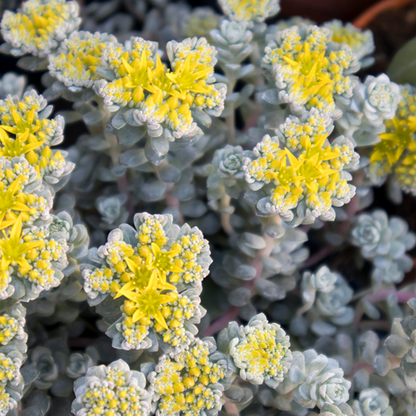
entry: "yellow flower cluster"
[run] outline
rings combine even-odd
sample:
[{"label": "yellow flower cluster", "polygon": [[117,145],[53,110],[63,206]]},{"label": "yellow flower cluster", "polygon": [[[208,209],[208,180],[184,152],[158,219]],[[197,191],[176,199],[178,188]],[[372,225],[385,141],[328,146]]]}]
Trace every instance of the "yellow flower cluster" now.
[{"label": "yellow flower cluster", "polygon": [[[267,184],[270,191],[270,198],[265,207],[269,212],[277,212],[285,219],[290,221],[294,218],[292,211],[299,203],[303,203],[313,216],[325,219],[332,205],[339,206],[347,203],[354,194],[355,188],[346,182],[351,178],[344,170],[353,166],[357,163],[359,157],[350,141],[342,136],[338,138],[330,145],[327,140],[328,133],[331,131],[330,118],[314,109],[301,119],[291,116],[282,124],[277,132],[279,136],[272,138],[267,134],[253,151],[253,156],[244,160],[246,180],[253,189],[258,189]],[[285,145],[282,149],[279,139]]]},{"label": "yellow flower cluster", "polygon": [[217,413],[221,407],[222,386],[220,382],[227,377],[227,365],[225,360],[221,358],[215,361],[210,357],[216,348],[210,341],[197,339],[187,350],[171,358],[165,355],[160,358],[154,372],[149,375],[150,385],[149,390],[156,405],[156,414],[163,416],[195,416],[204,415],[206,411]]},{"label": "yellow flower cluster", "polygon": [[265,50],[265,54],[262,65],[271,71],[272,78],[279,91],[279,96],[282,103],[289,103],[296,109],[306,108],[308,110],[315,108],[330,115],[336,116],[334,96],[351,97],[354,83],[353,78],[347,75],[358,70],[358,64],[355,56],[347,45],[341,44],[338,49],[329,46],[332,34],[329,29],[315,26],[301,25],[300,27],[295,26],[277,33],[274,40],[270,41]]},{"label": "yellow flower cluster", "polygon": [[106,34],[83,32],[73,32],[69,38],[62,43],[56,54],[49,57],[49,69],[51,74],[70,88],[93,87],[96,93],[103,98],[105,107],[111,111],[117,111],[122,107],[130,107],[136,109],[134,119],[138,125],[147,124],[157,137],[156,131],[162,134],[162,127],[168,130],[174,139],[196,134],[197,126],[192,117],[191,108],[197,108],[218,117],[224,108],[226,89],[225,84],[216,84],[213,72],[216,50],[203,38],[188,38],[180,43],[172,41],[167,44],[168,56],[171,62],[171,69],[167,68],[157,53],[158,43],[143,40],[133,36],[127,46],[118,43],[115,37]]},{"label": "yellow flower cluster", "polygon": [[10,357],[5,355],[4,353],[0,353],[0,384],[4,384],[8,382],[15,384],[19,383],[21,376],[19,369],[20,369],[21,363],[14,360]]},{"label": "yellow flower cluster", "polygon": [[122,46],[106,51],[103,57],[107,67],[112,70],[116,79],[110,82],[103,80],[96,83],[95,88],[97,94],[103,97],[105,105],[112,111],[127,106],[137,109],[135,116],[136,122],[149,125],[154,131],[162,125],[170,131],[175,139],[194,134],[197,127],[192,117],[191,108],[198,108],[217,116],[223,111],[226,88],[224,84],[214,84],[213,69],[216,62],[215,57],[216,50],[206,42],[205,38],[185,39],[181,44],[173,41],[168,43],[167,49],[172,69],[166,68],[156,53],[157,47],[154,43],[145,41],[140,38],[131,38],[131,50],[125,50]]},{"label": "yellow flower cluster", "polygon": [[0,315],[0,345],[3,346],[9,345],[13,341],[26,341],[28,335],[24,332],[25,318],[24,319],[25,310],[19,305],[12,307],[10,311],[8,311],[2,315]]},{"label": "yellow flower cluster", "polygon": [[112,363],[108,366],[91,367],[87,372],[86,376],[78,380],[75,386],[76,399],[73,403],[72,409],[75,416],[80,416],[147,416],[150,412],[150,398],[149,394],[145,389],[146,380],[143,374],[137,371],[130,371],[129,367],[122,359]]},{"label": "yellow flower cluster", "polygon": [[[9,345],[0,347],[0,415],[5,416],[9,410],[13,409],[17,406],[17,402],[23,394],[23,378],[20,372],[20,368],[25,359],[25,355],[21,353],[18,349],[14,348],[16,346]],[[25,345],[24,351],[26,351],[26,347]],[[23,340],[26,341],[27,337]]]},{"label": "yellow flower cluster", "polygon": [[219,0],[219,3],[225,15],[229,18],[236,21],[253,22],[262,22],[266,19],[276,14],[280,9],[279,0]]},{"label": "yellow flower cluster", "polygon": [[170,216],[143,214],[135,215],[136,230],[132,229],[129,242],[124,241],[125,237],[119,229],[111,231],[107,243],[96,251],[101,265],[95,269],[85,268],[83,272],[85,290],[91,299],[102,300],[109,294],[116,297],[124,296],[128,299],[124,302],[123,315],[115,324],[114,344],[117,348],[130,349],[138,349],[149,348],[152,344],[149,332],[155,332],[176,351],[185,348],[193,339],[193,334],[189,329],[192,323],[198,323],[202,313],[199,296],[201,289],[201,281],[207,274],[210,260],[208,244],[198,229],[185,226],[177,230],[176,238],[169,237],[167,226],[171,224]]},{"label": "yellow flower cluster", "polygon": [[[349,23],[344,24],[338,20],[333,20],[322,25],[332,31],[331,41],[340,44],[344,43],[348,45],[356,56],[360,61],[361,67],[369,65],[373,60],[367,56],[374,52],[375,48],[372,31],[370,30],[362,30]],[[364,61],[364,57],[367,57]]]},{"label": "yellow flower cluster", "polygon": [[44,57],[51,53],[66,36],[78,27],[82,19],[78,18],[79,8],[77,1],[55,0],[30,0],[23,2],[22,7],[17,13],[6,10],[1,21],[1,32],[5,41],[11,44],[12,48],[11,52],[16,55],[21,55],[27,53],[37,56]]},{"label": "yellow flower cluster", "polygon": [[264,382],[272,388],[276,388],[278,384],[282,381],[290,366],[292,357],[290,349],[289,337],[282,328],[278,324],[274,323],[269,324],[265,316],[261,314],[252,318],[247,326],[239,328],[238,337],[231,340],[230,347],[230,353],[233,358],[235,364],[240,370],[240,376],[245,380],[249,381],[254,384],[263,384]]},{"label": "yellow flower cluster", "polygon": [[72,33],[69,37],[62,42],[56,54],[49,56],[49,68],[50,74],[69,87],[73,86],[78,87],[92,87],[93,83],[101,78],[96,72],[97,68],[102,67],[100,60],[105,49],[110,46],[117,44],[117,39],[112,35],[97,33],[93,34],[89,32],[81,31],[77,31]]},{"label": "yellow flower cluster", "polygon": [[[62,177],[70,173],[74,165],[65,161],[66,152],[51,150],[51,147],[61,143],[63,139],[64,120],[62,116],[57,116],[51,120],[46,117],[51,111],[51,107],[46,107],[47,101],[32,89],[30,92],[25,93],[22,99],[10,96],[4,100],[0,100],[0,117],[2,125],[0,127],[0,155],[9,158],[24,156],[27,161],[32,165],[38,174],[39,178],[52,185],[56,185]],[[15,138],[8,137],[11,133]]]},{"label": "yellow flower cluster", "polygon": [[15,399],[8,393],[5,386],[0,386],[0,415],[7,415],[9,411],[17,407],[17,403]]},{"label": "yellow flower cluster", "polygon": [[[39,227],[34,226],[22,230],[22,222],[19,216],[9,233],[0,240],[0,274],[6,279],[11,275],[24,279],[31,283],[31,291],[36,295],[45,290],[48,290],[59,285],[61,277],[54,269],[54,265],[62,263],[64,268],[66,264],[66,253],[68,249],[64,240],[56,240],[49,236],[48,228],[43,226]],[[9,294],[6,287],[6,294]]]},{"label": "yellow flower cluster", "polygon": [[[62,116],[57,116],[53,119],[47,118],[46,112],[50,113],[51,108],[47,108],[47,101],[33,90],[25,93],[21,100],[16,96],[9,96],[3,100],[0,100],[0,118],[3,129],[14,135],[22,135],[27,133],[28,137],[26,140],[28,144],[43,142],[38,146],[42,149],[48,146],[54,146],[60,144],[63,139],[64,120]],[[19,155],[9,155],[13,157]]]},{"label": "yellow flower cluster", "polygon": [[204,37],[210,40],[210,31],[216,29],[220,18],[211,8],[207,7],[197,7],[190,13],[186,16],[184,24],[182,31],[184,37],[195,37],[195,36],[199,38]]},{"label": "yellow flower cluster", "polygon": [[394,120],[385,120],[386,132],[379,135],[381,141],[375,145],[370,158],[370,164],[368,168],[368,173],[370,177],[375,184],[382,184],[386,179],[389,174],[393,173],[395,178],[405,192],[416,194],[416,180],[414,164],[416,157],[416,92],[414,88],[409,85],[400,86],[400,91],[402,99],[398,106]]},{"label": "yellow flower cluster", "polygon": [[52,120],[47,118],[52,109],[42,97],[32,90],[21,98],[9,96],[0,102],[0,119],[2,124],[0,128],[0,228],[2,235],[0,242],[0,298],[5,299],[14,293],[13,279],[24,279],[30,283],[21,296],[26,300],[32,299],[38,296],[40,292],[57,286],[64,275],[59,271],[66,267],[66,253],[68,249],[65,238],[54,236],[47,227],[52,224],[50,212],[53,203],[52,190],[56,188],[61,178],[72,170],[73,165],[65,161],[63,152],[52,151],[50,147],[62,142],[64,122],[61,115]]}]

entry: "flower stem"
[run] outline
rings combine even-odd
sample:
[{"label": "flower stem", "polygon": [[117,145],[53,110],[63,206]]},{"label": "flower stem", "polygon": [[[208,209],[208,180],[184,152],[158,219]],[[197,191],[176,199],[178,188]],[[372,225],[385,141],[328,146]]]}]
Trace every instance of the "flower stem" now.
[{"label": "flower stem", "polygon": [[[263,249],[258,251],[253,261],[252,265],[256,270],[256,274],[255,278],[247,283],[247,284],[253,291],[255,280],[260,277],[263,269],[262,259],[269,257],[273,249],[274,245],[274,239],[265,232],[264,231],[263,238],[267,244]],[[268,223],[272,223],[281,224],[281,219],[279,215],[275,215],[269,218]]]},{"label": "flower stem", "polygon": [[232,415],[237,416],[239,415],[239,412],[236,405],[229,400],[223,393],[223,397],[225,401],[224,403],[224,407],[228,415]]},{"label": "flower stem", "polygon": [[[180,213],[180,205],[179,201],[172,193],[173,184],[169,186],[165,195],[165,199],[167,207],[173,207],[178,209],[179,213]],[[177,222],[178,225],[183,225],[184,223],[184,218],[182,214],[181,213],[180,215]]]},{"label": "flower stem", "polygon": [[[235,113],[234,106],[232,102],[228,102],[227,104],[226,102],[226,108],[229,113],[226,118],[227,136],[227,144],[232,145],[234,144],[235,140],[236,133],[235,130]],[[233,93],[235,86],[235,80],[230,80],[229,85],[228,83],[227,94],[228,96]]]},{"label": "flower stem", "polygon": [[381,13],[387,11],[391,9],[395,9],[403,7],[408,4],[415,0],[382,0],[366,10],[353,21],[354,26],[364,29],[364,28],[368,27],[371,22]]},{"label": "flower stem", "polygon": [[334,251],[334,247],[329,245],[325,246],[320,250],[311,256],[306,260],[302,266],[302,269],[304,269],[312,266],[319,262],[325,258]]},{"label": "flower stem", "polygon": [[[265,232],[263,235],[266,245],[262,250],[258,250],[252,263],[252,267],[256,268],[256,274],[254,279],[246,283],[246,287],[250,288],[252,295],[254,291],[254,286],[255,280],[260,277],[263,269],[262,258],[269,257],[274,246],[274,239]],[[204,331],[202,333],[203,336],[209,336],[214,334],[218,332],[227,326],[230,321],[234,320],[238,316],[239,308],[233,305],[223,316],[215,321]],[[272,222],[280,224],[282,219],[277,215],[269,218],[269,223]]]},{"label": "flower stem", "polygon": [[[128,188],[127,172],[121,176],[117,179],[117,183],[120,194],[126,195],[126,201],[125,206],[131,217],[134,215],[134,204],[131,198],[131,195]],[[119,166],[119,158],[120,152],[118,143],[116,135],[107,132],[104,127],[104,134],[107,141],[110,145],[110,152],[109,152],[112,162],[112,166]]]},{"label": "flower stem", "polygon": [[233,145],[235,141],[235,113],[232,102],[226,105],[230,110],[230,114],[226,117],[227,135],[227,144]]},{"label": "flower stem", "polygon": [[[221,213],[221,223],[224,230],[228,235],[232,235],[234,232],[234,230],[230,223],[230,215],[231,214]],[[221,208],[225,208],[230,206],[230,200],[231,200],[230,196],[225,193],[221,199]]]},{"label": "flower stem", "polygon": [[366,296],[365,299],[372,303],[378,302],[386,300],[389,295],[394,294],[397,296],[397,299],[399,303],[406,303],[410,300],[414,298],[416,298],[416,293],[412,292],[403,292],[392,290],[382,290],[378,292],[373,294],[371,294]]},{"label": "flower stem", "polygon": [[[416,293],[412,292],[403,292],[392,290],[382,290],[373,294],[368,294],[362,298],[372,303],[384,301],[388,298],[388,296],[392,294],[396,295],[398,303],[406,303],[410,300],[416,297]],[[355,313],[354,325],[356,326],[360,321],[362,317],[364,312],[362,304],[358,302]]]},{"label": "flower stem", "polygon": [[237,318],[239,310],[239,308],[234,306],[232,306],[223,316],[212,323],[208,328],[203,331],[202,331],[201,335],[204,337],[213,335],[218,332],[224,328],[228,325],[228,323]]}]

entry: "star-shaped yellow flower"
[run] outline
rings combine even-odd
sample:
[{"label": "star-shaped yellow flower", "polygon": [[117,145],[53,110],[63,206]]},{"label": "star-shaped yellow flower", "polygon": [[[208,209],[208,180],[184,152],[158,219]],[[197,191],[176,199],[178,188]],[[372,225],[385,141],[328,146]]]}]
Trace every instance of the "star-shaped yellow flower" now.
[{"label": "star-shaped yellow flower", "polygon": [[25,271],[30,271],[30,265],[24,256],[31,250],[42,246],[46,243],[43,241],[22,242],[22,221],[19,216],[14,225],[8,237],[3,230],[4,238],[0,240],[1,261],[0,266],[1,270],[6,270],[11,265],[17,264]]},{"label": "star-shaped yellow flower", "polygon": [[125,294],[127,298],[135,303],[137,308],[132,317],[134,323],[144,317],[153,318],[164,328],[168,331],[168,327],[164,317],[161,311],[163,305],[175,301],[178,296],[177,292],[172,291],[164,295],[157,285],[159,284],[157,272],[156,270],[152,271],[148,286],[144,289],[137,292],[131,291]]}]

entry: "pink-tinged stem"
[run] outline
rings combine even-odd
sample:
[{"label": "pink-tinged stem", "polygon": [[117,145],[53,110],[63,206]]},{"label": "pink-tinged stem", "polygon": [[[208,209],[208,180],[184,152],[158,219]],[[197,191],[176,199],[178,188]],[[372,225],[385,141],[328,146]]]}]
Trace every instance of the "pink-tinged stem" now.
[{"label": "pink-tinged stem", "polygon": [[371,374],[372,373],[375,371],[372,365],[369,364],[365,362],[361,362],[354,364],[351,371],[351,375],[353,375],[358,371],[364,368],[365,370],[366,368],[367,372]]},{"label": "pink-tinged stem", "polygon": [[[274,245],[274,239],[265,233],[264,233],[263,237],[266,243],[266,245],[262,250],[258,250],[252,263],[252,267],[254,267],[256,271],[256,274],[254,279],[246,283],[245,287],[248,287],[253,294],[255,280],[260,277],[263,269],[262,259],[270,256]],[[237,318],[239,310],[239,308],[235,306],[232,306],[225,315],[215,321],[204,331],[202,331],[202,336],[209,336],[214,334],[218,332],[227,326],[229,322]],[[269,219],[277,223],[281,221],[279,216],[276,216]]]},{"label": "pink-tinged stem", "polygon": [[354,26],[364,29],[382,12],[387,12],[388,10],[395,9],[403,7],[408,4],[413,2],[415,0],[382,0],[372,6],[366,10],[359,16],[353,21]]},{"label": "pink-tinged stem", "polygon": [[[362,298],[372,303],[374,303],[386,300],[388,296],[392,294],[396,295],[397,299],[399,303],[407,303],[411,299],[416,298],[416,293],[408,292],[403,292],[391,290],[381,290],[381,291],[371,294],[365,296]],[[354,325],[357,326],[361,319],[364,312],[361,303],[359,303],[356,308],[355,314]]]},{"label": "pink-tinged stem", "polygon": [[235,306],[232,306],[223,316],[212,323],[208,328],[204,330],[201,334],[203,337],[207,336],[211,336],[218,332],[224,328],[228,325],[228,323],[237,318],[239,310],[239,308]]},{"label": "pink-tinged stem", "polygon": [[324,247],[316,253],[308,258],[304,263],[301,268],[307,268],[312,266],[318,263],[334,251],[334,247],[329,245]]},{"label": "pink-tinged stem", "polygon": [[379,302],[387,299],[388,295],[395,294],[398,300],[398,302],[402,303],[406,303],[410,300],[414,298],[416,298],[416,293],[408,292],[403,292],[391,290],[381,290],[381,291],[365,296],[364,300],[365,299],[372,303]]}]

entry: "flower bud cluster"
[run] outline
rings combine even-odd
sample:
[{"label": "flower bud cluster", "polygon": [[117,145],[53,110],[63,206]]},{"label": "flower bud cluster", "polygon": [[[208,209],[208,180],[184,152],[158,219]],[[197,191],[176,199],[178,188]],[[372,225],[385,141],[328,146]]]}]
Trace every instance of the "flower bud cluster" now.
[{"label": "flower bud cluster", "polygon": [[154,371],[149,374],[148,378],[150,382],[149,390],[152,395],[153,409],[158,416],[184,415],[191,416],[201,416],[207,413],[215,415],[222,406],[221,399],[223,388],[222,382],[228,377],[228,367],[224,356],[216,350],[215,341],[207,338],[202,340],[198,339],[194,342],[184,351],[171,357],[164,355],[159,359]]},{"label": "flower bud cluster", "polygon": [[224,13],[229,19],[237,21],[249,22],[252,24],[255,22],[262,22],[266,19],[277,14],[280,10],[279,0],[262,0],[258,1],[246,0],[220,0],[219,3]]},{"label": "flower bud cluster", "polygon": [[332,32],[327,28],[322,28],[312,25],[301,25],[300,27],[296,26],[277,32],[274,38],[270,40],[266,48],[262,64],[266,69],[270,71],[270,75],[277,88],[280,102],[290,104],[293,111],[297,113],[315,108],[335,118],[341,116],[340,111],[336,110],[335,97],[341,97],[347,99],[351,98],[354,85],[357,80],[349,75],[360,69],[356,56],[346,44],[339,44],[331,42]]},{"label": "flower bud cluster", "polygon": [[113,339],[113,347],[125,349],[143,349],[151,347],[157,334],[174,351],[181,351],[192,342],[197,331],[193,324],[198,323],[205,312],[200,306],[201,282],[207,274],[211,261],[208,243],[198,229],[185,225],[180,228],[172,223],[172,217],[168,215],[152,215],[144,213],[134,216],[135,229],[125,224],[110,233],[106,244],[95,250],[90,250],[91,265],[83,265],[84,288],[93,303],[97,304],[109,295],[113,297],[125,296],[127,298],[122,309],[122,315],[107,332]]},{"label": "flower bud cluster", "polygon": [[0,251],[2,258],[0,268],[0,299],[11,297],[27,301],[37,298],[42,291],[58,286],[63,277],[62,271],[68,264],[66,254],[69,249],[67,243],[69,236],[69,231],[54,231],[53,227],[58,218],[50,214],[53,202],[53,196],[64,176],[70,173],[74,165],[65,160],[66,152],[54,151],[49,147],[62,142],[64,122],[60,115],[51,120],[47,118],[52,110],[43,97],[33,90],[24,94],[22,98],[9,96],[0,101],[0,117],[2,124],[0,128],[0,187],[1,193],[0,226],[4,231],[0,244]]},{"label": "flower bud cluster", "polygon": [[252,157],[244,159],[246,180],[251,188],[256,191],[264,187],[271,196],[259,200],[257,206],[260,210],[271,213],[278,213],[285,221],[306,222],[312,222],[318,217],[325,220],[333,220],[335,213],[332,206],[341,206],[349,201],[355,193],[355,187],[347,182],[352,176],[345,170],[352,168],[358,164],[359,156],[354,150],[354,146],[347,138],[340,136],[330,144],[326,139],[332,130],[331,119],[325,114],[314,109],[299,118],[291,116],[278,128],[276,137],[264,136],[263,140],[254,147]]},{"label": "flower bud cluster", "polygon": [[188,38],[180,42],[172,41],[167,44],[167,52],[171,65],[171,69],[166,68],[157,53],[158,44],[133,36],[126,45],[119,44],[114,36],[100,33],[74,32],[63,42],[55,54],[49,57],[49,69],[51,74],[71,89],[83,87],[94,87],[95,92],[103,98],[105,107],[113,113],[124,107],[134,108],[133,116],[136,126],[146,125],[153,137],[160,137],[164,131],[172,141],[185,136],[194,136],[198,130],[197,123],[193,120],[192,108],[214,116],[219,116],[223,110],[226,88],[224,84],[215,83],[213,72],[216,50],[203,38]]},{"label": "flower bud cluster", "polygon": [[268,323],[266,316],[262,313],[253,317],[246,326],[240,326],[237,337],[232,339],[230,343],[230,352],[235,364],[240,370],[240,377],[254,384],[265,384],[273,388],[277,387],[284,377],[290,367],[292,357],[290,349],[289,337],[281,327],[276,323]]},{"label": "flower bud cluster", "polygon": [[16,13],[7,10],[4,14],[1,23],[1,32],[4,40],[12,46],[11,53],[18,56],[28,53],[40,57],[45,57],[56,49],[61,41],[80,25],[81,21],[79,17],[79,7],[77,1],[55,0],[29,0],[23,2],[21,9]]},{"label": "flower bud cluster", "polygon": [[130,370],[129,366],[122,360],[120,359],[107,366],[102,365],[89,368],[85,377],[76,380],[74,387],[76,398],[72,404],[72,413],[76,416],[93,416],[100,414],[107,416],[147,416],[150,412],[150,396],[148,392],[145,388],[146,382],[145,376],[139,371]]},{"label": "flower bud cluster", "polygon": [[375,58],[369,57],[375,50],[375,47],[372,30],[362,30],[349,23],[343,24],[343,22],[339,20],[332,20],[322,25],[332,31],[331,41],[340,44],[344,43],[348,45],[359,61],[361,69],[367,67],[373,64]]},{"label": "flower bud cluster", "polygon": [[20,372],[20,368],[26,358],[25,354],[27,350],[26,344],[28,335],[24,332],[26,309],[19,303],[0,313],[0,415],[5,416],[9,410],[15,409],[23,394],[23,386],[24,388],[23,378]]}]

